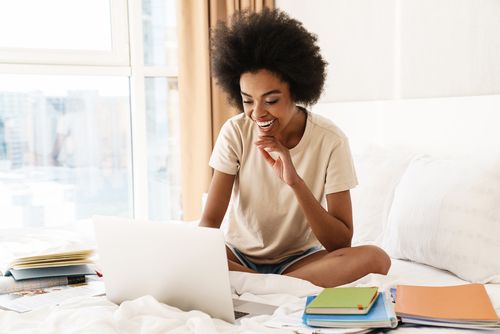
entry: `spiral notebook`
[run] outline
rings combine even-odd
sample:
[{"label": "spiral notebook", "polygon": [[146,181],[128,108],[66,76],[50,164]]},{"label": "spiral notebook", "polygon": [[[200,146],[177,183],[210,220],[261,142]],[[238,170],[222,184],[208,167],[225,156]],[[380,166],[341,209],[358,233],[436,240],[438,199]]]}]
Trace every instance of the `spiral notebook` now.
[{"label": "spiral notebook", "polygon": [[447,286],[422,286],[398,285],[396,289],[396,303],[395,310],[397,315],[401,318],[402,322],[436,326],[464,328],[479,328],[483,329],[494,328],[500,328],[498,316],[493,307],[484,285],[480,284],[465,284],[467,285]]}]

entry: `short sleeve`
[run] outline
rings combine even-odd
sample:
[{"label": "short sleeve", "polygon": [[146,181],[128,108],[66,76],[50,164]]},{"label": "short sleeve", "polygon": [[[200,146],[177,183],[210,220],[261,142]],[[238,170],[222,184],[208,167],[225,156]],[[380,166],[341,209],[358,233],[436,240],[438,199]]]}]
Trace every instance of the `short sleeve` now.
[{"label": "short sleeve", "polygon": [[219,171],[227,174],[236,175],[239,169],[242,150],[242,142],[240,132],[230,118],[224,124],[220,131],[209,161],[209,166]]},{"label": "short sleeve", "polygon": [[325,194],[333,193],[348,190],[354,188],[358,183],[353,161],[347,137],[343,137],[333,148],[331,152],[326,174],[325,189]]}]

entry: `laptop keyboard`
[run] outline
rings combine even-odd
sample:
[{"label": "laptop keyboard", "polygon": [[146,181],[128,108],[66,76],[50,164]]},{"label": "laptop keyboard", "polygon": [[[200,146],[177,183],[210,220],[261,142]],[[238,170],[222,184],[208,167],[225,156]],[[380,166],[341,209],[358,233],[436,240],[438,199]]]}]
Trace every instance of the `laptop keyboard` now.
[{"label": "laptop keyboard", "polygon": [[238,319],[249,314],[249,313],[237,311],[234,311],[235,319]]}]

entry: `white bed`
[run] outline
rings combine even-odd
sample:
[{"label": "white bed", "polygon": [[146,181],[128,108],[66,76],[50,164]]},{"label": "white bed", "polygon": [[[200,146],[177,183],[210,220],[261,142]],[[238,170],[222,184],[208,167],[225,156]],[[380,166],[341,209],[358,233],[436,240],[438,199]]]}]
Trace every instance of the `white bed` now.
[{"label": "white bed", "polygon": [[[423,100],[413,101],[371,102],[319,105],[316,111],[335,120],[351,139],[360,185],[352,192],[355,223],[354,244],[376,244],[384,246],[394,257],[388,276],[369,275],[349,285],[355,286],[377,285],[384,290],[399,284],[440,285],[455,285],[473,281],[484,282],[495,309],[500,315],[500,261],[496,257],[500,252],[500,169],[500,158],[493,162],[494,169],[485,170],[473,170],[469,161],[478,162],[471,154],[481,150],[482,155],[499,157],[500,134],[497,129],[499,120],[500,96]],[[305,281],[284,276],[250,274],[231,272],[230,276],[233,292],[240,298],[269,303],[280,306],[273,316],[261,316],[242,320],[240,324],[232,325],[210,317],[197,311],[185,312],[157,302],[152,297],[146,296],[117,306],[107,301],[105,297],[85,297],[68,300],[60,305],[20,314],[10,311],[0,311],[0,333],[277,333],[294,333],[290,330],[274,329],[264,326],[266,322],[289,315],[298,320],[307,295],[318,293],[321,289]],[[89,223],[82,223],[63,229],[31,230],[2,230],[0,237],[0,264],[5,258],[21,255],[28,251],[57,250],[82,242],[93,245],[93,233]],[[472,175],[489,176],[486,180],[479,178],[478,183],[469,185],[470,191],[463,195],[441,197],[427,202],[429,197],[448,193],[461,180],[462,170]],[[393,150],[394,144],[414,150],[449,156],[458,152],[462,158],[444,160],[439,157],[411,160],[407,150]],[[473,331],[424,327],[398,327],[393,333],[464,333]],[[432,204],[444,198],[448,201],[448,208],[436,208]],[[367,143],[392,148],[388,150],[370,147]],[[458,210],[456,205],[466,204],[470,210]],[[441,230],[428,223],[437,220]],[[411,259],[420,263],[394,259],[397,257]],[[423,191],[413,188],[424,185]],[[451,271],[440,270],[435,267],[446,268]],[[426,182],[431,182],[431,186],[425,187]],[[441,178],[449,181],[441,184]]]},{"label": "white bed", "polygon": [[[299,319],[306,295],[318,293],[321,289],[308,282],[290,277],[275,275],[265,275],[230,272],[230,279],[235,297],[272,304],[280,306],[276,311],[274,316],[260,316],[243,320],[240,324],[232,325],[197,311],[183,312],[171,306],[159,303],[149,295],[120,305],[116,305],[108,301],[105,296],[72,298],[56,306],[46,307],[27,313],[0,310],[0,333],[171,333],[295,333],[290,330],[269,328],[263,324],[269,321],[291,315]],[[83,240],[88,245],[93,245],[91,224],[89,222],[66,228],[55,228],[44,230],[10,230],[0,236],[0,254],[20,255],[31,249],[41,250],[46,249],[61,250],[79,243]],[[398,284],[449,285],[467,283],[451,273],[421,264],[400,260],[393,260],[391,270],[387,276],[371,274],[349,285],[356,286],[374,285],[386,290]],[[399,327],[394,333],[449,333],[458,331],[452,329],[416,327]],[[500,284],[485,284],[496,311],[500,314]],[[460,333],[469,332],[461,330]]]}]

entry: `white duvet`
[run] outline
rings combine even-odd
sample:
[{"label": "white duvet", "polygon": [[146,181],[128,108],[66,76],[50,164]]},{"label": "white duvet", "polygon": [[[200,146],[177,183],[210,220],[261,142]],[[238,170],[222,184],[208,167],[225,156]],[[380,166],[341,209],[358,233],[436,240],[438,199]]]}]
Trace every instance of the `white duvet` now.
[{"label": "white duvet", "polygon": [[[150,296],[146,296],[117,305],[107,301],[106,297],[81,297],[70,299],[56,306],[45,307],[32,312],[22,313],[0,310],[0,333],[149,333],[198,333],[202,334],[219,333],[297,333],[290,329],[274,329],[264,325],[286,316],[300,323],[300,315],[307,295],[318,293],[321,289],[306,281],[285,276],[252,274],[235,272],[230,272],[230,279],[234,296],[248,300],[267,303],[280,306],[272,317],[266,315],[243,319],[238,323],[233,325],[217,319],[212,319],[208,315],[198,311],[184,312],[174,307],[160,303]],[[394,259],[391,269],[387,276],[371,274],[349,285],[356,286],[379,286],[383,291],[398,284],[441,285],[450,285],[467,283],[450,273],[423,265]],[[27,247],[41,249],[49,245],[60,245],[52,242],[59,237],[73,242],[82,238],[82,231],[78,231],[77,236],[67,231],[46,230],[45,234],[15,231],[17,235],[0,234],[0,258],[9,252],[14,256],[22,255],[22,250]],[[389,333],[467,333],[472,331],[452,329],[421,327],[399,327]],[[500,314],[500,284],[487,284],[486,287],[496,311]]]},{"label": "white duvet", "polygon": [[[321,289],[305,281],[285,276],[252,274],[231,272],[230,278],[234,294],[244,299],[268,303],[280,306],[273,316],[260,316],[242,319],[240,323],[233,325],[217,319],[212,319],[208,315],[198,311],[184,312],[174,307],[160,303],[150,296],[146,296],[117,305],[107,301],[106,297],[96,297],[74,298],[56,306],[47,307],[27,313],[17,313],[10,311],[0,311],[0,333],[167,333],[198,333],[202,334],[219,333],[294,333],[294,331],[285,329],[275,329],[265,326],[266,322],[283,315],[292,315],[298,318],[306,295],[318,293]],[[460,284],[464,282],[449,273],[426,266],[408,262],[395,260],[388,276],[369,275],[351,284],[359,286],[376,285],[385,289],[399,283],[414,284],[443,285]],[[396,330],[397,333],[451,333],[456,332],[465,333],[470,331],[435,328],[409,328],[401,327]],[[495,308],[500,314],[500,284],[488,284],[487,288]]]}]

